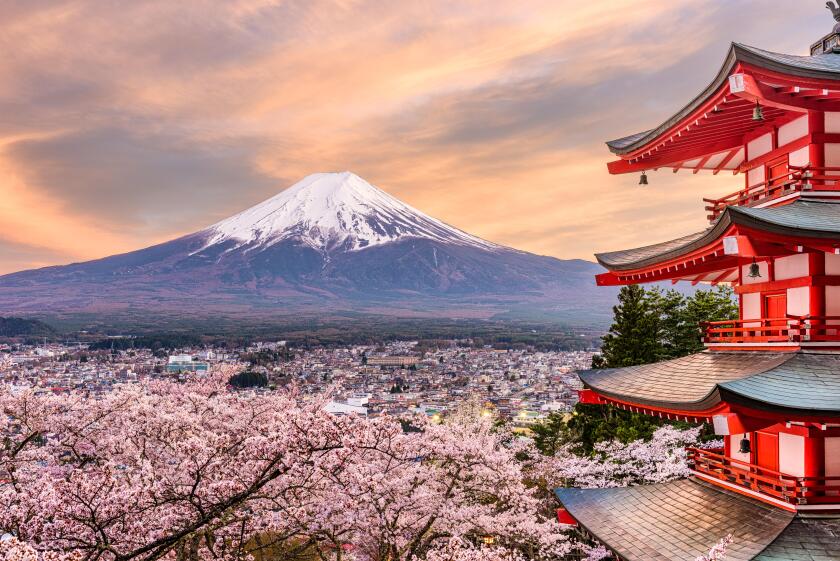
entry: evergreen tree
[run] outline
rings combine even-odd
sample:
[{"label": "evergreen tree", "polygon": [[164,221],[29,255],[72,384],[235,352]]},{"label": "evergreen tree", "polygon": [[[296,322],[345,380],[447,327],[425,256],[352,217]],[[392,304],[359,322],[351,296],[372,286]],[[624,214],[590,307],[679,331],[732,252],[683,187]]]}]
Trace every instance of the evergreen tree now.
[{"label": "evergreen tree", "polygon": [[[618,305],[614,307],[614,321],[608,333],[603,338],[602,353],[593,357],[593,368],[612,368],[646,364],[688,355],[703,350],[701,322],[722,321],[738,318],[738,309],[731,287],[721,286],[687,297],[673,290],[665,291],[658,288],[646,290],[638,286],[626,286],[620,290]],[[665,422],[653,417],[620,410],[610,406],[577,404],[571,417],[553,416],[544,424],[534,428],[536,444],[541,451],[550,454],[562,443],[573,443],[578,453],[591,454],[597,442],[616,439],[624,443],[639,439],[647,439]]]},{"label": "evergreen tree", "polygon": [[662,345],[659,338],[659,319],[657,311],[648,293],[640,285],[623,286],[618,295],[618,304],[613,309],[614,321],[608,334],[604,336],[601,352],[601,359],[592,365],[601,368],[610,368],[630,366],[655,362],[662,354]]}]

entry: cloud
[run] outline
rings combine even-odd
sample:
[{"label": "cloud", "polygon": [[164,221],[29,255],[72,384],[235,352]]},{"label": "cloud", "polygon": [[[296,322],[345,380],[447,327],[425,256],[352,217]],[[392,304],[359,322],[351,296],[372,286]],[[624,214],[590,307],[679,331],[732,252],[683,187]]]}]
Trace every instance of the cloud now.
[{"label": "cloud", "polygon": [[0,75],[0,219],[5,227],[0,272],[107,255],[145,246],[193,231],[260,201],[311,172],[350,169],[420,209],[475,234],[530,251],[558,256],[591,258],[593,252],[655,242],[703,227],[702,197],[740,188],[741,178],[655,174],[648,190],[637,190],[635,177],[609,177],[604,164],[611,158],[602,141],[657,125],[711,81],[732,39],[786,52],[803,52],[831,23],[826,12],[798,1],[746,0],[712,3],[695,0],[625,0],[582,2],[567,0],[488,1],[276,0],[105,2],[94,0],[29,2],[12,0],[0,6]]}]

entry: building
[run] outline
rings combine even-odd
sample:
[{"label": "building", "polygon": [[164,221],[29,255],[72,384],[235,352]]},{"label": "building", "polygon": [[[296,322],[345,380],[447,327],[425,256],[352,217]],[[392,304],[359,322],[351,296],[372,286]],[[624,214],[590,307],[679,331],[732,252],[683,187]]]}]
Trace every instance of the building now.
[{"label": "building", "polygon": [[386,356],[382,357],[367,357],[367,366],[376,366],[390,368],[408,368],[415,365],[419,362],[419,358],[415,356]]},{"label": "building", "polygon": [[209,369],[209,364],[204,362],[198,362],[193,360],[193,356],[189,354],[179,354],[177,355],[172,355],[168,358],[168,362],[166,367],[167,371],[172,373],[189,372],[199,372],[206,373]]},{"label": "building", "polygon": [[[607,165],[611,174],[639,173],[646,185],[648,170],[662,169],[742,173],[745,188],[721,199],[705,199],[710,226],[701,231],[655,245],[596,256],[607,271],[596,278],[599,285],[626,285],[665,280],[733,284],[740,302],[739,320],[705,325],[706,351],[687,357],[645,366],[581,372],[581,400],[670,419],[710,423],[725,442],[723,450],[690,450],[693,477],[665,484],[619,489],[559,489],[556,493],[565,510],[560,514],[603,542],[620,560],[649,561],[694,559],[728,533],[735,538],[726,560],[840,560],[840,26],[812,47],[810,56],[784,55],[734,43],[714,81],[682,110],[654,129],[607,143],[617,158]],[[840,10],[830,7],[840,23]]]}]

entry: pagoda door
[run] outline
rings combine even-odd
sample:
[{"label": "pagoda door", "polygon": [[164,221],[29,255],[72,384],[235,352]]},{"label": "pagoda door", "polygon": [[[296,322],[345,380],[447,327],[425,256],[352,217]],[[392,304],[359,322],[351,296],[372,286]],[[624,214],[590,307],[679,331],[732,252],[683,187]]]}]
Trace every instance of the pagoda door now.
[{"label": "pagoda door", "polygon": [[[766,325],[773,327],[785,328],[789,325],[786,318],[787,314],[787,306],[786,293],[770,294],[764,296],[764,317],[767,321]],[[767,335],[773,337],[778,337],[784,334],[782,329],[769,329]]]},{"label": "pagoda door", "polygon": [[755,432],[756,461],[757,465],[763,468],[778,472],[779,464],[779,448],[778,435],[769,433]]},{"label": "pagoda door", "polygon": [[[771,190],[775,187],[783,186],[788,181],[789,165],[787,156],[784,157],[772,162],[767,165],[766,174],[768,183]],[[771,196],[777,196],[781,193],[771,193]]]}]

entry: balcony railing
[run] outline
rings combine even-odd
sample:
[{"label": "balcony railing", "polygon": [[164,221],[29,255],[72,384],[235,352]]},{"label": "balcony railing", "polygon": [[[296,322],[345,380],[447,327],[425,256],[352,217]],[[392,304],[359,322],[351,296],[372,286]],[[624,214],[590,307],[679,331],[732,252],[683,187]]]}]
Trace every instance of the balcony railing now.
[{"label": "balcony railing", "polygon": [[737,486],[795,505],[819,505],[840,504],[840,477],[800,477],[787,474],[724,456],[721,451],[687,448],[689,464],[693,470],[708,477]]},{"label": "balcony railing", "polygon": [[710,322],[704,322],[700,324],[704,334],[704,343],[708,344],[753,343],[788,343],[827,342],[840,342],[840,316],[789,316],[782,318],[734,320]]},{"label": "balcony railing", "polygon": [[801,167],[791,165],[788,172],[768,179],[764,181],[718,199],[703,199],[706,204],[705,209],[708,213],[708,220],[713,221],[729,206],[754,206],[787,196],[794,193],[813,190],[834,191],[840,190],[840,167],[815,167],[810,165]]}]

